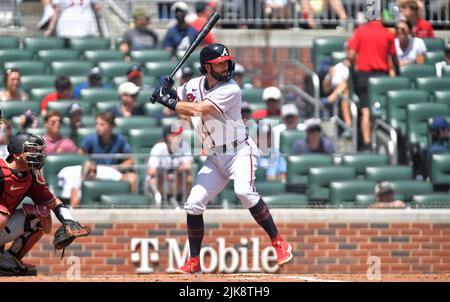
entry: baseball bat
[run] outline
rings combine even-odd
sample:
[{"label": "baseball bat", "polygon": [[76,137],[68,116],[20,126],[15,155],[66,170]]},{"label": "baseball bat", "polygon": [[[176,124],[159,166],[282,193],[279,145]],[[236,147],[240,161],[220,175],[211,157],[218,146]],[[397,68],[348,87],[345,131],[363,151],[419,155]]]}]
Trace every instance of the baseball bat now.
[{"label": "baseball bat", "polygon": [[208,21],[203,27],[195,39],[192,43],[188,48],[178,63],[174,68],[169,76],[170,80],[171,78],[172,80],[176,73],[179,69],[193,52],[199,44],[203,41],[204,37],[208,34],[221,17],[219,13],[215,12]]}]

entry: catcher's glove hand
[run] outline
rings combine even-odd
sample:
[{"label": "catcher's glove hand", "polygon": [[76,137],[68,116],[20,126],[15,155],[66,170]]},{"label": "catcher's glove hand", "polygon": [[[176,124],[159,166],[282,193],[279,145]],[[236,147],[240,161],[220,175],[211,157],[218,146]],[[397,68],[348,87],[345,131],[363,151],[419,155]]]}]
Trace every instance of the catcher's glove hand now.
[{"label": "catcher's glove hand", "polygon": [[72,243],[77,237],[81,237],[86,236],[90,234],[90,229],[82,225],[78,222],[74,221],[70,221],[57,229],[54,236],[53,243],[56,249],[60,250],[64,249]]}]

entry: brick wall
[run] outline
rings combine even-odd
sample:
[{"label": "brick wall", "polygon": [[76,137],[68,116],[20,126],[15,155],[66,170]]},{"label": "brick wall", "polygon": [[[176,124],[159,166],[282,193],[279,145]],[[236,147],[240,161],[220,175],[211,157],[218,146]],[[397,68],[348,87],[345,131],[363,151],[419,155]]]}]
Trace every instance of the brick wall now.
[{"label": "brick wall", "polygon": [[[286,222],[278,224],[282,233],[293,245],[295,258],[293,262],[282,269],[280,273],[365,273],[368,268],[367,260],[369,256],[380,256],[382,273],[436,273],[441,272],[450,273],[450,223],[403,222],[399,223],[326,223],[316,222],[304,223]],[[78,239],[66,252],[65,260],[60,260],[60,251],[55,254],[51,241],[51,236],[47,235],[41,240],[24,260],[24,262],[37,265],[41,273],[65,273],[69,266],[67,260],[69,256],[80,256],[82,274],[118,274],[135,273],[137,266],[131,262],[130,242],[133,237],[159,238],[160,258],[159,265],[155,268],[157,273],[164,273],[167,266],[167,257],[168,251],[164,239],[168,237],[176,239],[182,247],[186,239],[185,223],[91,223],[92,236]],[[264,232],[254,222],[207,223],[204,245],[217,248],[216,237],[225,237],[226,247],[239,246],[241,237],[259,237],[261,250],[269,245],[269,241]]]}]

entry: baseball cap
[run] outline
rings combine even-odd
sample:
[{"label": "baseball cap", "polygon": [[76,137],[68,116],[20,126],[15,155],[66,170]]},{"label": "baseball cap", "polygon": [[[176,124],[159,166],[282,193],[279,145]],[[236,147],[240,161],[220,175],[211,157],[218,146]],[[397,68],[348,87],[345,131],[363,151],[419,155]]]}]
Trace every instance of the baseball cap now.
[{"label": "baseball cap", "polygon": [[268,87],[263,90],[263,94],[262,97],[263,101],[266,101],[270,99],[281,100],[282,95],[281,91],[278,87],[272,86],[270,87]]},{"label": "baseball cap", "polygon": [[449,124],[446,119],[446,118],[442,116],[439,116],[434,118],[431,126],[431,130],[437,130],[442,129],[449,128]]},{"label": "baseball cap", "polygon": [[321,130],[321,120],[318,118],[311,118],[305,121],[305,123],[306,131],[316,129]]},{"label": "baseball cap", "polygon": [[171,8],[172,12],[175,14],[180,12],[181,13],[187,14],[188,10],[189,12],[189,7],[185,2],[179,1],[173,4]]},{"label": "baseball cap", "polygon": [[137,8],[133,13],[133,19],[138,20],[136,19],[146,18],[150,18],[150,16],[144,8]]},{"label": "baseball cap", "polygon": [[299,112],[297,106],[294,104],[286,104],[282,106],[281,111],[281,115],[283,118],[288,116],[290,115],[299,116]]},{"label": "baseball cap", "polygon": [[193,76],[193,72],[191,68],[188,66],[182,68],[182,73],[181,77],[186,78],[184,77],[189,77]]},{"label": "baseball cap", "polygon": [[394,192],[394,188],[392,183],[388,181],[384,181],[379,183],[375,186],[375,195],[381,195]]},{"label": "baseball cap", "polygon": [[235,64],[235,68],[234,72],[235,76],[236,74],[239,75],[243,75],[245,71],[244,67],[240,64]]},{"label": "baseball cap", "polygon": [[119,96],[126,95],[131,95],[133,96],[138,94],[140,89],[139,87],[132,82],[127,82],[123,83],[119,86],[118,91]]},{"label": "baseball cap", "polygon": [[82,109],[83,108],[79,105],[81,104],[76,103],[72,103],[68,109],[67,108],[66,115],[69,116],[76,112],[80,111],[81,113]]},{"label": "baseball cap", "polygon": [[132,65],[128,70],[127,72],[127,76],[129,80],[130,80],[136,77],[143,77],[144,75],[141,70],[140,66],[136,65]]},{"label": "baseball cap", "polygon": [[87,75],[88,79],[101,79],[102,75],[102,73],[99,67],[95,67],[91,69]]}]

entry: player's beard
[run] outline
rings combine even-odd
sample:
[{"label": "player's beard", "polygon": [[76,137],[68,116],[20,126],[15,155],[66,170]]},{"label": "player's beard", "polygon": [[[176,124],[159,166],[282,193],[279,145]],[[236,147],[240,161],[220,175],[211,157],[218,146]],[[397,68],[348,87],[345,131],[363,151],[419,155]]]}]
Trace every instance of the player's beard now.
[{"label": "player's beard", "polygon": [[218,81],[227,81],[228,79],[228,70],[223,72],[224,73],[219,73],[213,70],[211,70],[211,76]]}]

